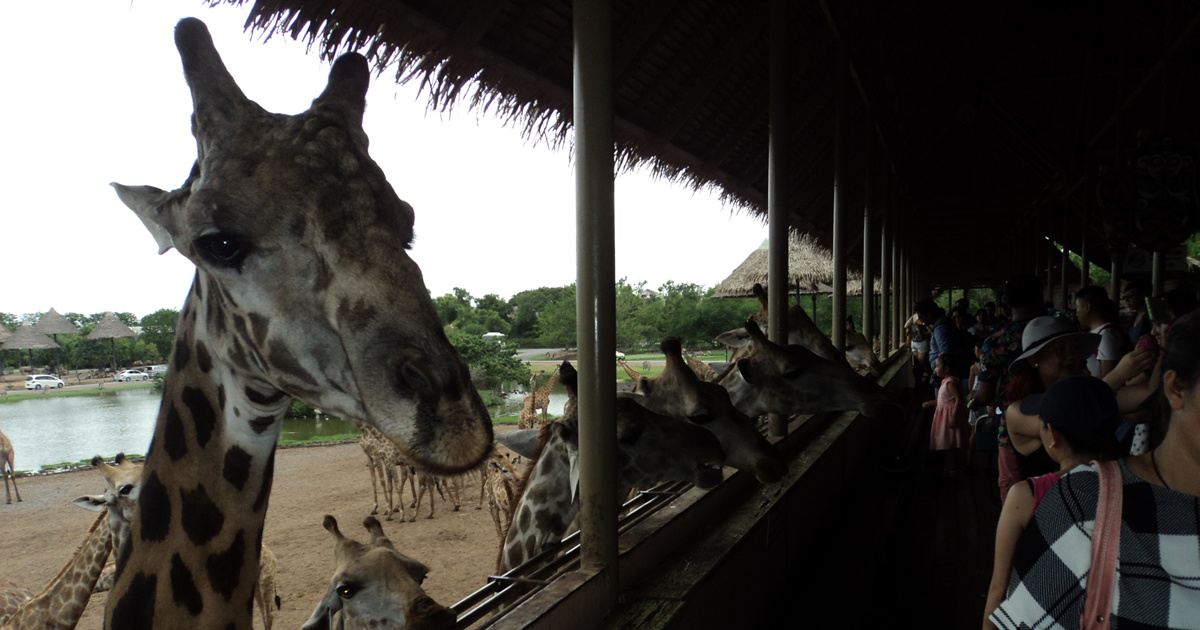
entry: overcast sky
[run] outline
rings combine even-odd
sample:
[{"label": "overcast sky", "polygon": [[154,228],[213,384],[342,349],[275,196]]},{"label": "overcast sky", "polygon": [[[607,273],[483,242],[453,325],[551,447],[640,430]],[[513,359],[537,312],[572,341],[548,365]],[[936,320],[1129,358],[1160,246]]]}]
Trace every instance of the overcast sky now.
[{"label": "overcast sky", "polygon": [[[278,35],[265,42],[242,31],[249,6],[209,8],[198,0],[65,0],[8,4],[5,54],[0,63],[6,87],[0,110],[4,122],[0,147],[0,257],[5,263],[0,313],[129,311],[140,317],[161,308],[180,308],[193,274],[192,264],[173,250],[158,257],[152,237],[109,187],[109,182],[173,189],[182,184],[196,155],[189,127],[191,104],[172,37],[177,20],[191,15],[205,21],[227,66],[245,93],[269,111],[293,114],[304,111],[325,86],[329,67],[300,43]],[[364,125],[371,141],[371,153],[401,198],[414,205],[416,239],[411,253],[435,297],[460,286],[478,298],[491,292],[507,298],[522,290],[573,283],[575,230],[573,175],[566,150],[555,151],[523,140],[518,131],[461,107],[449,115],[427,112],[415,85],[397,86],[388,71],[371,85]],[[713,191],[693,194],[689,189],[635,173],[619,176],[616,188],[616,275],[655,288],[668,280],[714,286],[767,237],[764,223],[722,205]]]}]

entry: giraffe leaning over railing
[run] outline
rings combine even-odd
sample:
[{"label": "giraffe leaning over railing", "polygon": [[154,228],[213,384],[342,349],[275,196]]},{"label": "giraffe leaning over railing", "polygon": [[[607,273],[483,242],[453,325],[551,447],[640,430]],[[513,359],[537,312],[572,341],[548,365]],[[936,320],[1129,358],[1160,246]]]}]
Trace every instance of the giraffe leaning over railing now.
[{"label": "giraffe leaning over railing", "polygon": [[[568,397],[563,416],[548,423],[541,429],[538,448],[532,460],[529,473],[518,493],[518,499],[497,563],[500,573],[513,569],[559,541],[580,508],[579,493],[571,481],[578,479],[578,438],[577,371],[565,360],[561,367],[562,378]],[[646,487],[665,481],[686,481],[703,488],[713,487],[721,481],[723,455],[718,441],[711,433],[680,420],[660,415],[645,409],[628,396],[616,400],[618,484],[622,488]]]},{"label": "giraffe leaning over railing", "polygon": [[[438,604],[423,591],[421,585],[430,570],[426,565],[399,552],[383,532],[379,521],[369,515],[362,523],[372,536],[368,543],[362,543],[342,535],[334,517],[326,515],[322,526],[334,536],[336,567],[328,589],[301,630],[355,630],[373,628],[419,628],[425,630],[448,630],[454,626],[455,614],[451,610]],[[340,613],[340,618],[335,624],[334,615]],[[397,620],[402,620],[403,625],[397,625]]]},{"label": "giraffe leaning over railing", "polygon": [[361,125],[371,68],[362,55],[345,54],[332,65],[327,86],[308,110],[295,116],[271,114],[245,96],[225,67],[203,22],[189,18],[179,22],[174,36],[194,105],[191,125],[198,157],[185,183],[176,191],[114,185],[120,197],[141,219],[163,252],[173,247],[197,266],[196,275],[182,310],[128,545],[123,545],[106,611],[107,628],[250,628],[264,528],[282,419],[292,397],[336,416],[377,427],[416,463],[432,471],[455,472],[475,467],[492,449],[491,421],[463,360],[447,339],[417,265],[406,253],[413,239],[413,208],[399,199],[367,151],[368,139]]}]

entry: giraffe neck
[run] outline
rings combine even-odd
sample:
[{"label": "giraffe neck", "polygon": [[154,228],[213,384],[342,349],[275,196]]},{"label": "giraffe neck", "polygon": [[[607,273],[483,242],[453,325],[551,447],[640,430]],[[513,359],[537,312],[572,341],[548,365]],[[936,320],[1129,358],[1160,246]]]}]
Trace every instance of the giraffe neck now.
[{"label": "giraffe neck", "polygon": [[[262,534],[274,467],[274,450],[290,397],[249,374],[265,372],[263,360],[246,333],[248,324],[238,315],[225,312],[202,298],[213,299],[214,286],[198,274],[181,316],[154,437],[146,459],[136,515],[118,561],[117,575],[106,612],[107,628],[145,627],[250,628],[253,590],[257,578]],[[213,360],[216,356],[227,357],[228,363]]]},{"label": "giraffe neck", "polygon": [[85,609],[111,549],[111,533],[106,512],[102,512],[92,524],[87,538],[69,562],[42,592],[29,601],[9,619],[6,627],[17,628],[73,628]]},{"label": "giraffe neck", "polygon": [[538,554],[548,546],[561,540],[563,533],[574,519],[579,507],[577,497],[573,498],[570,480],[569,447],[556,433],[552,432],[533,465],[531,473],[515,509],[502,549],[500,568],[502,573],[516,567]]}]

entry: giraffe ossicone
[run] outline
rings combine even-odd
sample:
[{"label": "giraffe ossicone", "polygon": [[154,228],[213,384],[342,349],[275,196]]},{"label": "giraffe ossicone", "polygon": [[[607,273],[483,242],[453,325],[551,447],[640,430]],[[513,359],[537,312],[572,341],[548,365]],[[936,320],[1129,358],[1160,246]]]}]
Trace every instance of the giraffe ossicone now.
[{"label": "giraffe ossicone", "polygon": [[282,417],[292,396],[342,418],[376,427],[414,461],[430,471],[454,472],[474,467],[492,449],[491,421],[462,360],[446,338],[416,263],[406,253],[413,236],[413,208],[399,199],[369,154],[362,120],[370,74],[366,58],[351,52],[332,65],[327,86],[307,111],[294,116],[269,113],[245,96],[222,62],[202,21],[189,18],[179,22],[174,35],[193,100],[197,159],[184,185],[173,191],[113,184],[121,198],[144,222],[162,251],[174,247],[198,267],[182,313],[128,544],[122,547],[106,613],[108,628],[187,627],[250,628],[260,546]]}]

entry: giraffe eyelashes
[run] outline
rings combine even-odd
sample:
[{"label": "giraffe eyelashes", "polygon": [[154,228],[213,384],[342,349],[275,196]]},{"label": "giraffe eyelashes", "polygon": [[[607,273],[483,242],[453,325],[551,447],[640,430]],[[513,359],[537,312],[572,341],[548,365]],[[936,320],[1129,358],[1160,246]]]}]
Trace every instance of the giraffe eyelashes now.
[{"label": "giraffe eyelashes", "polygon": [[339,597],[343,599],[350,599],[357,593],[359,589],[356,585],[346,584],[337,587],[336,591]]},{"label": "giraffe eyelashes", "polygon": [[133,484],[128,484],[121,487],[118,491],[120,495],[125,496],[131,492],[133,488]]},{"label": "giraffe eyelashes", "polygon": [[247,248],[237,239],[223,232],[216,232],[201,236],[195,240],[195,248],[203,258],[214,265],[232,268],[238,267],[248,252]]}]

